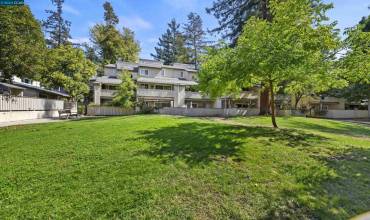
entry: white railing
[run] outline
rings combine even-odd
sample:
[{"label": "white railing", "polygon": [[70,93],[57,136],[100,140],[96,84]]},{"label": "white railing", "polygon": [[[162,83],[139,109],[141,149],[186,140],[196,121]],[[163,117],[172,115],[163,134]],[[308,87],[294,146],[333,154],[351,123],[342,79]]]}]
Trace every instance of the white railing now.
[{"label": "white railing", "polygon": [[108,97],[114,97],[116,92],[118,91],[116,90],[106,90],[102,89],[101,92],[101,96]]},{"label": "white railing", "polygon": [[162,97],[164,98],[169,97],[173,97],[175,96],[175,92],[171,90],[164,90],[146,89],[138,89],[137,92],[137,96],[152,97]]},{"label": "white railing", "polygon": [[42,99],[38,98],[24,97],[18,97],[6,96],[0,95],[0,112],[15,111],[42,111],[59,110],[64,109],[64,101],[60,100]]},{"label": "white railing", "polygon": [[187,91],[185,94],[185,98],[192,99],[208,99],[211,97],[207,96],[203,96],[201,93],[197,92],[191,92]]}]

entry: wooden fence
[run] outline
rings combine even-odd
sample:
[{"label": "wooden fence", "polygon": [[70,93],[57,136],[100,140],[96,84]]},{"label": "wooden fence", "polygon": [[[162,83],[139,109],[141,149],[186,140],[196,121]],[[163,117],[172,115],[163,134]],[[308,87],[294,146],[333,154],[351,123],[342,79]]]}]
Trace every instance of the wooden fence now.
[{"label": "wooden fence", "polygon": [[115,116],[130,115],[135,114],[135,111],[132,109],[126,109],[118,107],[106,106],[89,106],[88,109],[87,114],[90,116]]},{"label": "wooden fence", "polygon": [[0,112],[17,111],[44,111],[59,110],[64,109],[64,101],[62,100],[40,99],[42,98],[21,97],[18,97],[6,96],[0,95]]}]

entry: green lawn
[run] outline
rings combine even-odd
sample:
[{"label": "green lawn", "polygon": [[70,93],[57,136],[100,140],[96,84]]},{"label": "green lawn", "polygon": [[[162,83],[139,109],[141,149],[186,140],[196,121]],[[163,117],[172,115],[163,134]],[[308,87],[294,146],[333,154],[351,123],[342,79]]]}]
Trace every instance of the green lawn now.
[{"label": "green lawn", "polygon": [[277,130],[270,127],[270,119],[262,117],[230,119],[227,124],[211,119],[181,118],[165,116],[132,116],[4,128],[0,130],[0,219],[128,219],[278,219],[290,218],[297,219],[345,219],[370,210],[370,127],[326,120],[299,118],[279,118],[278,123],[282,128]]}]

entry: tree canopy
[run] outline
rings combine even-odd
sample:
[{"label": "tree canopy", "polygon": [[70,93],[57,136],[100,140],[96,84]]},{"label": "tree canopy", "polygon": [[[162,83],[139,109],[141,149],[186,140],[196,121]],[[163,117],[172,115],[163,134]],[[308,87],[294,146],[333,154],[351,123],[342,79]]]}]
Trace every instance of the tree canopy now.
[{"label": "tree canopy", "polygon": [[46,47],[43,34],[40,25],[31,12],[28,6],[0,6],[0,74],[3,80],[9,81],[14,76],[32,78],[38,78],[39,73],[44,72],[44,58]]},{"label": "tree canopy", "polygon": [[82,49],[74,48],[70,45],[65,46],[60,46],[56,48],[48,50],[47,57],[48,62],[46,64],[47,72],[45,72],[42,78],[42,82],[49,87],[54,88],[58,87],[62,87],[75,100],[82,98],[82,96],[89,92],[89,88],[88,84],[90,79],[96,72],[96,65],[86,58]]},{"label": "tree canopy", "polygon": [[132,80],[130,72],[126,71],[123,71],[120,76],[122,82],[119,86],[119,88],[115,95],[113,102],[114,105],[119,106],[125,108],[131,108],[134,106],[135,100],[135,95],[136,85]]},{"label": "tree canopy", "polygon": [[[244,26],[244,30],[239,39],[235,49],[223,49],[225,61],[222,63],[222,57],[212,56],[206,60],[204,65],[207,71],[202,71],[200,78],[203,89],[209,85],[211,90],[216,90],[211,88],[216,83],[213,81],[222,81],[222,84],[229,88],[231,84],[239,88],[250,87],[264,81],[270,92],[272,119],[273,127],[277,127],[275,119],[275,93],[282,87],[294,83],[298,83],[307,80],[307,75],[316,79],[321,79],[329,86],[338,82],[337,72],[332,70],[332,66],[334,57],[332,53],[336,51],[339,46],[339,40],[334,29],[333,25],[324,23],[325,13],[328,7],[313,8],[310,0],[288,0],[281,2],[277,0],[270,0],[270,7],[271,13],[274,18],[271,22],[252,16]],[[209,75],[215,75],[214,71],[221,73],[217,78],[209,77]],[[216,62],[220,63],[217,65],[213,64]]]}]

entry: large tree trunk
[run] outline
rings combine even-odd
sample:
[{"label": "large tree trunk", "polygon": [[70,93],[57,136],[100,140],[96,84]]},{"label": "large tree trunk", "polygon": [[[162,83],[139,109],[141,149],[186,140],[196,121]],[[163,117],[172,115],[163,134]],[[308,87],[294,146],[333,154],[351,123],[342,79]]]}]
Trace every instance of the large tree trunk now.
[{"label": "large tree trunk", "polygon": [[275,112],[275,101],[273,89],[274,89],[273,86],[272,82],[270,80],[270,91],[271,107],[271,115],[272,123],[274,127],[274,128],[278,128],[276,121]]},{"label": "large tree trunk", "polygon": [[261,90],[260,95],[260,115],[267,115],[269,112],[269,88],[265,88],[264,90]]}]

